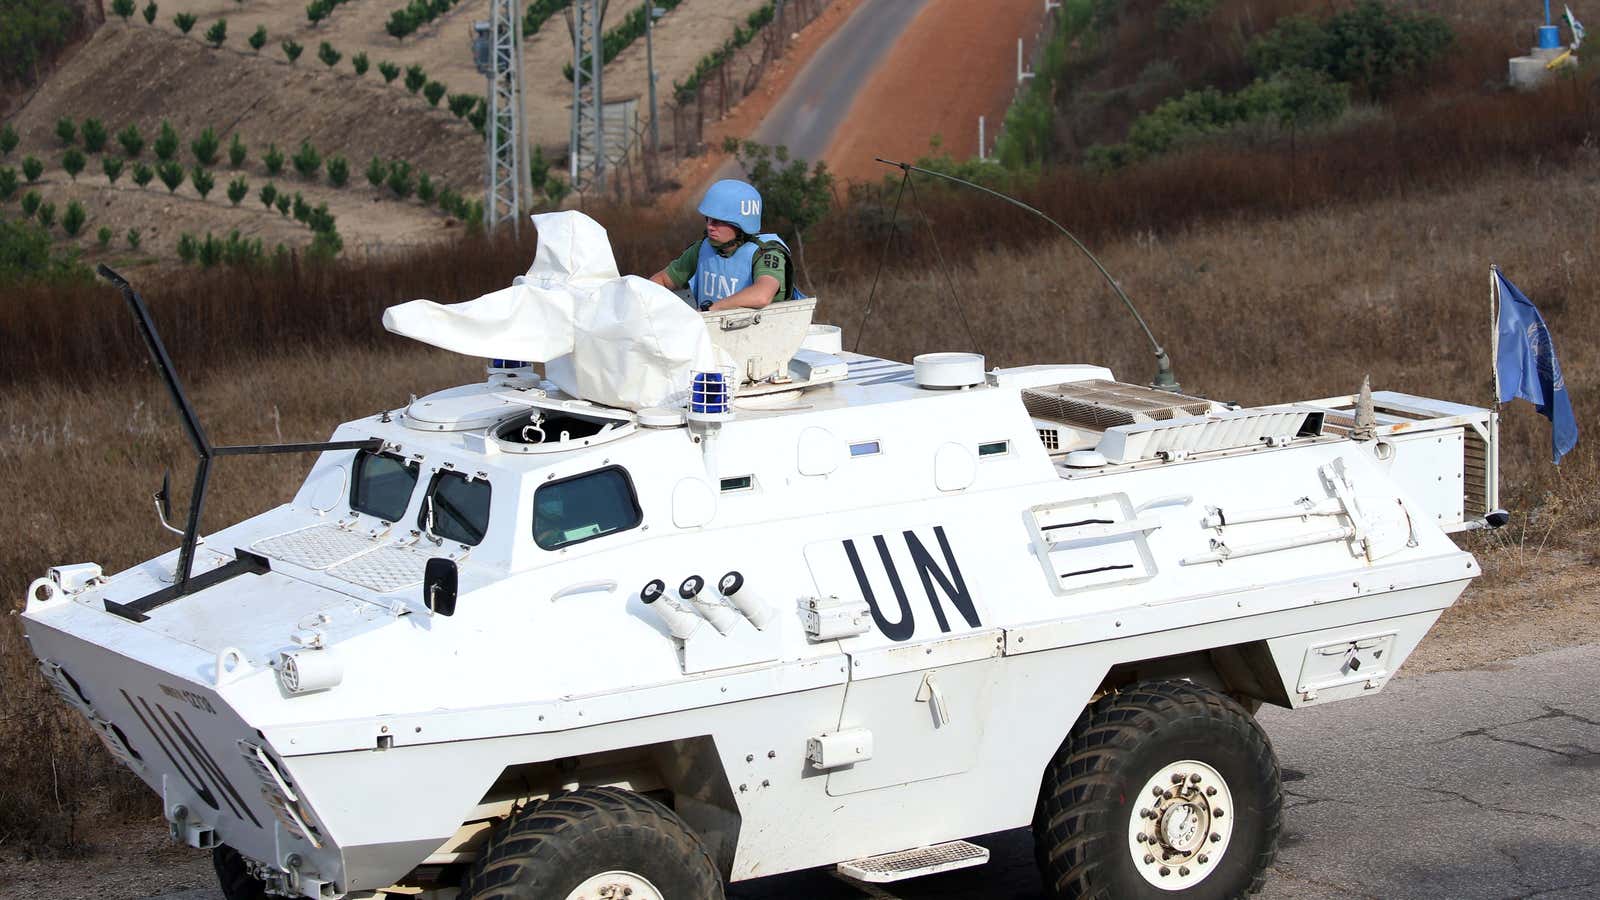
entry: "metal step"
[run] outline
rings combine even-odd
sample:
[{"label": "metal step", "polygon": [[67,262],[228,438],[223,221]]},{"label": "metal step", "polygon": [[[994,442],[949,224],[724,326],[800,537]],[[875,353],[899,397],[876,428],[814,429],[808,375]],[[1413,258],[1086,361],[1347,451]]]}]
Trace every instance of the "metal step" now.
[{"label": "metal step", "polygon": [[886,883],[985,864],[991,855],[988,849],[965,841],[958,840],[930,846],[891,852],[840,863],[836,867],[840,874],[857,881],[872,883]]}]

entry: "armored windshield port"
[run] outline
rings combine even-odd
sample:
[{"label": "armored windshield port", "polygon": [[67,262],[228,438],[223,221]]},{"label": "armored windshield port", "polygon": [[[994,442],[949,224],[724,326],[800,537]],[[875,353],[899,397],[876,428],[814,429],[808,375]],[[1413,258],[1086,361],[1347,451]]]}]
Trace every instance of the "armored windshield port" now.
[{"label": "armored windshield port", "polygon": [[742,588],[744,581],[742,574],[737,571],[730,571],[719,579],[718,590],[724,596],[730,597],[734,595]]},{"label": "armored windshield port", "polygon": [[653,603],[661,597],[665,590],[665,583],[660,579],[654,579],[649,582],[641,589],[640,594],[641,599],[645,604],[649,604]]},{"label": "armored windshield port", "polygon": [[455,610],[458,593],[458,568],[454,560],[443,557],[430,558],[426,563],[423,592],[424,600],[430,612],[445,616],[452,616]]},{"label": "armored windshield port", "polygon": [[692,599],[700,593],[704,586],[704,581],[699,575],[692,575],[685,579],[680,586],[679,590],[679,594],[683,599],[688,600]]}]

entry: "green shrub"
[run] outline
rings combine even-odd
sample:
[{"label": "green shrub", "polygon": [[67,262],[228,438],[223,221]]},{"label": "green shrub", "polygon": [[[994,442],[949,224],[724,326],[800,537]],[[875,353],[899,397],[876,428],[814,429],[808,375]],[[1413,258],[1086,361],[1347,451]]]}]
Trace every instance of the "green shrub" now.
[{"label": "green shrub", "polygon": [[339,155],[329,156],[326,165],[327,177],[330,185],[337,188],[345,187],[348,182],[349,174],[349,163],[343,156]]},{"label": "green shrub", "polygon": [[268,33],[264,25],[258,25],[247,39],[247,43],[253,51],[258,54],[268,39]]},{"label": "green shrub", "polygon": [[1165,0],[1156,16],[1157,29],[1164,34],[1172,34],[1193,23],[1207,18],[1216,7],[1218,0]]},{"label": "green shrub", "polygon": [[320,43],[318,50],[318,59],[331,69],[342,59],[342,54],[334,48],[327,42],[325,41]]},{"label": "green shrub", "polygon": [[429,81],[423,89],[423,94],[430,106],[437,107],[440,100],[446,93],[446,89],[445,85],[437,81]]},{"label": "green shrub", "polygon": [[524,36],[530,36],[537,33],[547,19],[569,7],[573,0],[531,0],[525,9],[523,23],[523,30]]},{"label": "green shrub", "polygon": [[56,122],[55,133],[63,146],[70,146],[75,143],[77,135],[77,126],[71,118],[63,117]]},{"label": "green shrub", "polygon": [[258,191],[258,197],[264,206],[271,210],[278,193],[276,187],[273,183],[269,182]]},{"label": "green shrub", "polygon": [[197,21],[197,16],[186,12],[180,12],[174,16],[173,22],[182,34],[188,35]]},{"label": "green shrub", "polygon": [[62,217],[62,228],[69,237],[76,237],[80,232],[87,219],[86,211],[80,202],[73,200],[68,205]]},{"label": "green shrub", "polygon": [[200,134],[190,145],[191,152],[198,163],[203,166],[213,166],[217,160],[220,147],[220,142],[213,128],[208,126]]},{"label": "green shrub", "polygon": [[436,188],[432,181],[427,173],[421,173],[418,179],[416,190],[416,195],[421,202],[426,205],[431,205],[435,199],[436,193]]},{"label": "green shrub", "polygon": [[153,25],[158,13],[158,7],[154,0],[150,0],[142,10],[142,15],[147,25]]},{"label": "green shrub", "polygon": [[184,181],[184,171],[181,165],[174,160],[160,162],[156,168],[158,177],[172,194]]},{"label": "green shrub", "polygon": [[236,131],[231,139],[228,151],[230,168],[236,170],[242,167],[246,160],[248,152],[238,133]]},{"label": "green shrub", "polygon": [[1303,16],[1287,17],[1250,47],[1248,56],[1255,69],[1265,77],[1289,68],[1301,68],[1324,73],[1335,81],[1350,83],[1364,90],[1370,99],[1377,100],[1391,93],[1401,80],[1418,75],[1439,59],[1454,41],[1452,29],[1441,17],[1430,13],[1407,13],[1374,0],[1361,0],[1352,8],[1339,11],[1322,22]]},{"label": "green shrub", "polygon": [[304,8],[306,17],[313,27],[328,16],[332,9],[332,4],[323,0],[314,0]]},{"label": "green shrub", "polygon": [[19,186],[19,180],[16,170],[10,167],[0,167],[0,202],[8,202],[15,194]]},{"label": "green shrub", "polygon": [[191,171],[191,183],[202,199],[206,198],[215,185],[215,178],[210,172],[196,165]]},{"label": "green shrub", "polygon": [[447,101],[447,108],[456,118],[463,118],[470,112],[477,99],[477,95],[469,94],[450,94]]},{"label": "green shrub", "polygon": [[295,64],[303,51],[303,46],[292,40],[285,40],[280,43],[282,51],[291,65]]},{"label": "green shrub", "polygon": [[363,51],[352,55],[351,62],[355,74],[359,77],[364,76],[368,70],[369,66],[369,56]]},{"label": "green shrub", "polygon": [[26,181],[30,184],[37,182],[43,171],[43,163],[38,159],[31,155],[27,155],[22,162],[22,170]]},{"label": "green shrub", "polygon": [[142,240],[142,234],[140,228],[130,228],[125,235],[125,239],[130,249],[138,250]]},{"label": "green shrub", "polygon": [[268,150],[263,157],[263,161],[269,175],[277,176],[281,173],[285,160],[284,154],[273,144],[269,144]]},{"label": "green shrub", "polygon": [[321,262],[325,262],[333,259],[343,250],[343,240],[336,230],[317,231],[307,251],[308,258]]},{"label": "green shrub", "polygon": [[229,182],[227,189],[227,196],[232,206],[237,207],[249,192],[248,182],[242,177],[237,177]]},{"label": "green shrub", "polygon": [[389,162],[386,183],[395,196],[402,199],[409,197],[413,192],[415,187],[412,174],[412,167],[408,162],[397,160]]},{"label": "green shrub", "polygon": [[86,163],[85,155],[78,148],[73,147],[67,149],[63,155],[62,162],[63,169],[67,172],[69,178],[75,182],[77,176],[83,169]]},{"label": "green shrub", "polygon": [[116,134],[116,139],[123,150],[125,156],[131,159],[136,159],[141,156],[145,141],[136,124],[130,124]]},{"label": "green shrub", "polygon": [[75,250],[56,250],[47,231],[27,222],[6,222],[0,219],[0,284],[28,281],[52,281],[71,278],[88,278],[87,271],[78,261]]},{"label": "green shrub", "polygon": [[29,190],[22,198],[20,205],[25,217],[30,217],[34,216],[41,204],[42,200],[41,196],[35,191]]},{"label": "green shrub", "polygon": [[[607,65],[624,49],[645,34],[647,7],[652,6],[665,10],[675,9],[683,0],[657,0],[650,4],[631,8],[619,24],[605,31],[602,37],[602,65]],[[771,20],[773,4],[769,3],[750,15],[746,23],[746,29],[757,31]],[[568,62],[563,69],[567,80],[572,80],[572,65]],[[748,36],[739,46],[748,41]],[[736,28],[736,36],[740,33]]]},{"label": "green shrub", "polygon": [[299,149],[291,158],[294,168],[302,177],[313,181],[317,179],[322,163],[322,157],[308,140],[303,140]]},{"label": "green shrub", "polygon": [[293,196],[292,201],[292,210],[293,218],[302,223],[307,223],[309,220],[311,209],[310,205],[306,202],[300,192],[296,192]]},{"label": "green shrub", "polygon": [[215,48],[219,48],[225,42],[227,35],[227,25],[225,19],[219,19],[209,28],[205,34],[205,40]]},{"label": "green shrub", "polygon": [[136,11],[136,6],[133,0],[112,0],[111,7],[111,11],[122,19],[126,24]]},{"label": "green shrub", "polygon": [[828,172],[825,163],[820,162],[813,168],[804,160],[790,158],[786,147],[765,145],[752,141],[740,141],[730,137],[724,141],[724,150],[732,154],[747,173],[749,182],[761,192],[764,203],[763,222],[775,230],[779,222],[798,232],[802,232],[818,222],[827,212],[831,204],[833,176]]},{"label": "green shrub", "polygon": [[286,193],[280,192],[276,198],[275,203],[275,207],[283,216],[287,217],[290,208],[291,200],[290,196]]},{"label": "green shrub", "polygon": [[52,202],[41,202],[38,206],[35,216],[39,224],[47,230],[55,223],[56,205]]},{"label": "green shrub", "polygon": [[386,84],[392,83],[399,75],[401,70],[398,65],[386,60],[379,62],[377,66],[379,72]]},{"label": "green shrub", "polygon": [[143,188],[153,179],[154,173],[151,167],[142,162],[136,162],[132,170],[131,177],[138,187]]},{"label": "green shrub", "polygon": [[20,141],[20,137],[10,123],[5,123],[0,129],[0,157],[8,158]]},{"label": "green shrub", "polygon": [[487,116],[487,100],[481,96],[476,99],[474,107],[467,117],[468,121],[479,134],[484,134]]},{"label": "green shrub", "polygon": [[153,150],[158,160],[163,162],[173,160],[178,151],[180,142],[178,134],[169,121],[163,119],[158,134],[153,144]]},{"label": "green shrub", "polygon": [[405,69],[404,85],[408,91],[414,95],[418,93],[428,81],[425,71],[420,65],[413,64]]},{"label": "green shrub", "polygon": [[437,197],[437,204],[440,209],[448,213],[453,214],[457,200],[457,196],[454,191],[447,187],[443,187],[438,190]]},{"label": "green shrub", "polygon": [[102,157],[102,169],[107,178],[109,183],[115,184],[123,170],[125,164],[123,158],[106,155]]},{"label": "green shrub", "polygon": [[309,211],[306,221],[313,231],[320,232],[335,231],[335,218],[330,212],[325,202],[320,204],[315,208]]},{"label": "green shrub", "polygon": [[113,230],[106,226],[101,226],[98,230],[96,236],[97,243],[102,250],[107,249],[114,236]]},{"label": "green shrub", "polygon": [[91,117],[84,120],[82,124],[81,132],[84,144],[84,150],[88,153],[99,153],[103,151],[108,135],[104,124],[96,118]]},{"label": "green shrub", "polygon": [[370,185],[374,187],[379,187],[383,185],[388,174],[388,168],[379,157],[374,156],[367,167],[365,173]]},{"label": "green shrub", "polygon": [[185,263],[193,263],[197,250],[197,242],[193,235],[187,232],[182,232],[176,246],[176,251],[181,261]]}]

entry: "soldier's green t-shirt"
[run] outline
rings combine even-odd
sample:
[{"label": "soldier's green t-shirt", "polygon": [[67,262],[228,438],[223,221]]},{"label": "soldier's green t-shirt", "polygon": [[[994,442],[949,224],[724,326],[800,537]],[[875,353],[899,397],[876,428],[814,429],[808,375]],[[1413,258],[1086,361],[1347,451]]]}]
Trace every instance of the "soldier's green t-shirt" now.
[{"label": "soldier's green t-shirt", "polygon": [[[779,282],[779,289],[774,298],[779,299],[787,297],[787,286],[783,254],[777,250],[767,250],[758,253],[753,265],[752,283],[762,275],[771,276]],[[670,263],[665,270],[672,283],[681,287],[686,285],[696,272],[701,242],[707,239],[703,238],[689,246],[682,255]],[[724,257],[732,255],[748,238],[734,240],[719,248],[713,245],[714,249]]]}]

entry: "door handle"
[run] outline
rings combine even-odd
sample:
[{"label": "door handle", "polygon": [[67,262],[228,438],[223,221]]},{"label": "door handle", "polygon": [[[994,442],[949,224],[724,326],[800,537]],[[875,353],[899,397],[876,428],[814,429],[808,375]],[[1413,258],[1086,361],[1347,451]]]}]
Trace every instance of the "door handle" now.
[{"label": "door handle", "polygon": [[932,709],[935,721],[935,727],[943,727],[951,722],[947,703],[935,677],[935,673],[926,673],[916,698],[918,702],[928,702]]}]

